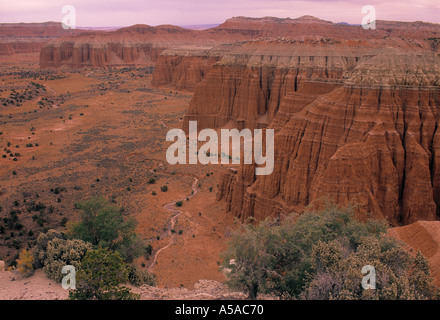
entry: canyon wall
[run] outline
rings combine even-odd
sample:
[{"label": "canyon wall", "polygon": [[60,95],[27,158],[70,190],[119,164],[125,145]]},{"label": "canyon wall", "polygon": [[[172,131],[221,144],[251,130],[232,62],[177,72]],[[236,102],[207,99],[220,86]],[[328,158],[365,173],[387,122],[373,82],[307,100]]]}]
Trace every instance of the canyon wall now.
[{"label": "canyon wall", "polygon": [[45,23],[0,23],[0,55],[10,55],[15,54],[37,52],[49,41],[58,37],[78,34],[82,31],[69,29],[67,30],[62,28],[61,23],[51,22],[47,22]]},{"label": "canyon wall", "polygon": [[433,221],[439,213],[440,195],[438,114],[439,104],[439,51],[440,25],[421,22],[407,23],[388,21],[376,21],[377,30],[365,30],[360,26],[333,23],[308,16],[294,19],[235,17],[214,28],[203,30],[189,30],[168,25],[155,27],[138,25],[111,32],[91,32],[52,40],[41,49],[40,67],[65,68],[100,67],[119,65],[155,65],[152,85],[194,91],[183,125],[186,131],[190,120],[198,120],[198,128],[273,128],[275,132],[275,170],[270,176],[255,176],[255,166],[249,165],[225,172],[219,187],[218,199],[224,199],[234,215],[242,219],[252,217],[261,220],[269,216],[276,216],[302,210],[309,205],[322,206],[325,201],[332,200],[341,205],[356,203],[359,218],[365,219],[369,216],[388,219],[392,225],[404,225],[420,219]]},{"label": "canyon wall", "polygon": [[[77,36],[63,37],[49,42],[41,49],[40,62],[40,68],[68,68],[72,69],[86,67],[103,67],[121,65],[154,65],[160,53],[166,49],[178,49],[182,52],[191,51],[204,51],[212,49],[219,45],[248,40],[249,36],[229,32],[222,30],[191,30],[169,25],[153,27],[146,25],[135,25],[110,32],[97,31],[85,32]],[[166,64],[180,64],[182,61],[170,61],[171,54],[163,59],[162,71],[166,72],[162,79],[155,80],[157,84],[169,84],[169,69]],[[197,55],[193,55],[194,59],[184,59],[183,64],[186,68],[191,66],[191,60],[198,60],[197,63],[208,66],[217,61],[214,54],[209,54],[213,59],[206,58],[203,54],[196,59]],[[195,68],[195,73],[207,68],[200,65],[201,69]],[[170,82],[179,84],[180,80],[176,79]],[[180,73],[177,70],[176,75]],[[197,77],[192,81],[196,81]]]},{"label": "canyon wall", "polygon": [[151,84],[156,87],[169,87],[173,89],[180,90],[194,91],[198,83],[207,75],[214,64],[219,61],[224,53],[228,48],[223,49],[190,47],[186,46],[178,49],[166,49],[157,59]]},{"label": "canyon wall", "polygon": [[[328,199],[342,205],[356,204],[359,218],[365,219],[369,216],[386,219],[393,225],[403,225],[419,220],[435,220],[439,211],[439,158],[439,138],[438,128],[439,110],[440,62],[438,53],[430,51],[429,42],[419,46],[403,41],[394,43],[394,48],[381,48],[383,43],[372,41],[353,46],[350,41],[341,41],[313,48],[313,44],[296,42],[277,44],[260,43],[246,44],[254,55],[244,57],[243,52],[237,52],[217,63],[196,89],[185,121],[198,120],[201,127],[225,127],[252,128],[267,127],[275,129],[275,172],[268,176],[255,176],[255,166],[242,166],[238,171],[230,170],[223,175],[217,199],[225,199],[231,212],[242,220],[251,217],[261,220],[269,216],[277,216],[294,211],[301,211],[308,205],[322,206]],[[251,46],[267,48],[265,53]],[[279,53],[283,52],[289,53],[283,58]],[[292,46],[289,50],[280,47]]]}]

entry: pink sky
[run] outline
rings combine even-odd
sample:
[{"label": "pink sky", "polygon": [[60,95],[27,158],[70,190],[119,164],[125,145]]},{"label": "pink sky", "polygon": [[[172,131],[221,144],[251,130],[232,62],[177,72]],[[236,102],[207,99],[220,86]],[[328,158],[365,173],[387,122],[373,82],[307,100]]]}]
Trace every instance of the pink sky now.
[{"label": "pink sky", "polygon": [[156,25],[163,24],[186,25],[220,23],[233,16],[261,17],[265,16],[286,17],[294,18],[304,15],[312,15],[322,19],[338,22],[346,22],[356,24],[361,24],[363,16],[361,10],[364,5],[373,5],[376,9],[377,19],[382,20],[417,21],[417,20],[440,23],[440,0],[408,0],[382,1],[372,0],[368,2],[361,0],[322,0],[302,1],[280,0],[158,0],[26,0],[2,0],[0,7],[0,22],[4,23],[19,22],[29,22],[60,21],[64,18],[61,9],[64,5],[73,5],[76,10],[76,26],[127,26],[135,24],[143,24]]}]

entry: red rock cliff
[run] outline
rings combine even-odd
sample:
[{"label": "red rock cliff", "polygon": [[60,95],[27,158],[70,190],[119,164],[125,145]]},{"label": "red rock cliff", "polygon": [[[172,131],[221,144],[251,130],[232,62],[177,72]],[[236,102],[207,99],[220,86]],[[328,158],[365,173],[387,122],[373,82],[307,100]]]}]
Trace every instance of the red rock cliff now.
[{"label": "red rock cliff", "polygon": [[67,30],[63,29],[60,23],[52,22],[47,22],[43,23],[0,23],[0,55],[10,55],[20,53],[38,52],[49,40],[62,36],[78,34],[82,31],[78,30]]},{"label": "red rock cliff", "polygon": [[256,50],[250,58],[237,53],[232,60],[225,58],[214,66],[208,75],[197,88],[185,120],[198,120],[202,127],[232,126],[253,128],[268,125],[276,130],[275,143],[275,169],[272,175],[255,177],[253,166],[244,166],[236,173],[229,171],[224,174],[217,198],[225,198],[232,213],[243,219],[252,216],[258,219],[299,210],[312,203],[320,204],[323,199],[333,199],[337,204],[357,203],[361,219],[368,213],[375,217],[384,217],[394,225],[408,224],[417,220],[434,220],[439,212],[440,164],[438,123],[440,107],[439,95],[440,77],[440,62],[438,53],[430,51],[429,42],[414,46],[409,42],[395,40],[394,49],[381,48],[384,43],[373,41],[353,46],[350,42],[340,42],[310,49],[310,45],[292,42],[291,46],[303,48],[291,48],[289,57],[281,57],[279,48],[263,52]]},{"label": "red rock cliff", "polygon": [[212,66],[221,59],[223,52],[212,48],[204,48],[182,47],[178,49],[167,49],[158,57],[152,79],[152,85],[158,87],[170,87],[177,90],[183,90],[194,91],[197,85],[209,72]]}]

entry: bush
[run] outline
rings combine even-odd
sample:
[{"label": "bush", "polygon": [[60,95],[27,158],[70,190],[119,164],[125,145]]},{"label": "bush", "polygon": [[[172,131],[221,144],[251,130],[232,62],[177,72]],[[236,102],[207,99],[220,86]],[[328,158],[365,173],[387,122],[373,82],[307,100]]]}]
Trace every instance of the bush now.
[{"label": "bush", "polygon": [[184,204],[183,203],[182,201],[178,201],[174,204],[178,207],[180,207]]},{"label": "bush", "polygon": [[[387,224],[383,221],[372,220],[362,223],[353,218],[352,209],[338,209],[330,206],[321,212],[307,212],[299,216],[290,216],[281,223],[276,223],[272,220],[267,220],[257,225],[245,225],[241,231],[235,232],[227,250],[223,255],[225,267],[229,270],[227,284],[233,288],[245,291],[251,298],[255,298],[259,292],[273,294],[285,299],[432,299],[439,298],[438,291],[433,284],[426,261],[420,253],[414,258],[405,250],[400,242],[386,236]],[[378,276],[376,290],[364,290],[361,285],[362,277],[362,266],[373,265]]]},{"label": "bush", "polygon": [[156,278],[154,274],[141,269],[133,265],[129,267],[129,272],[128,276],[129,282],[133,285],[138,287],[145,284],[151,286],[155,286],[156,284]]},{"label": "bush", "polygon": [[19,258],[17,262],[17,269],[23,276],[27,277],[33,274],[34,270],[33,265],[34,259],[31,252],[28,250],[23,250],[20,254]]},{"label": "bush", "polygon": [[47,243],[56,238],[58,239],[62,239],[63,235],[59,232],[55,230],[51,229],[45,233],[41,233],[37,238],[36,243],[32,250],[32,254],[34,258],[34,264],[36,268],[42,268],[47,257],[46,253],[47,249]]},{"label": "bush", "polygon": [[145,248],[145,252],[144,257],[147,259],[149,259],[150,255],[151,256],[153,249],[152,245],[150,244],[148,244]]},{"label": "bush", "polygon": [[165,185],[160,188],[162,192],[167,192],[168,191],[168,187],[169,186]]},{"label": "bush", "polygon": [[156,181],[157,180],[153,177],[151,177],[150,179],[149,177],[148,183],[150,184],[154,184]]},{"label": "bush", "polygon": [[126,262],[132,262],[134,258],[142,255],[145,245],[144,240],[139,239],[135,233],[136,224],[134,220],[124,220],[123,211],[103,198],[96,197],[75,205],[82,210],[80,222],[72,223],[68,231],[70,237],[83,240],[90,243],[95,247],[110,248],[113,250],[118,251]]},{"label": "bush", "polygon": [[43,270],[48,278],[60,282],[64,276],[61,271],[65,265],[72,265],[78,270],[81,264],[81,260],[85,257],[87,251],[92,249],[91,244],[78,239],[70,240],[56,238],[48,242],[46,252],[46,258],[44,261],[44,265]]},{"label": "bush", "polygon": [[69,298],[73,300],[122,300],[137,299],[140,297],[134,294],[126,287],[120,285],[129,281],[128,276],[128,269],[121,256],[118,252],[114,252],[107,249],[100,248],[88,251],[82,262],[81,266],[77,274],[77,289],[69,292]]}]

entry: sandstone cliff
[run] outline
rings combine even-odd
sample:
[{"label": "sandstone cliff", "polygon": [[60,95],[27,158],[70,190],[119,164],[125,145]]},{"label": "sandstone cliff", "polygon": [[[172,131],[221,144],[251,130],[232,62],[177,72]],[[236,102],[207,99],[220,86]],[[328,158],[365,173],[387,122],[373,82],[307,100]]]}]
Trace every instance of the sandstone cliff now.
[{"label": "sandstone cliff", "polygon": [[413,46],[411,41],[393,42],[394,48],[380,48],[386,43],[375,40],[352,46],[348,40],[310,48],[310,43],[277,44],[292,47],[284,58],[279,47],[271,51],[276,45],[252,44],[268,48],[266,53],[253,48],[251,57],[238,53],[216,64],[196,89],[186,120],[198,120],[202,127],[234,126],[240,128],[270,127],[275,129],[275,169],[272,175],[255,177],[253,166],[243,166],[237,173],[225,172],[217,198],[225,198],[233,214],[243,219],[251,216],[260,219],[302,209],[309,204],[322,205],[323,199],[330,199],[339,204],[357,203],[359,218],[366,218],[367,213],[378,218],[385,218],[394,225],[407,224],[421,219],[436,220],[439,204],[439,135],[437,130],[439,115],[439,53],[430,52],[427,41],[420,46]]},{"label": "sandstone cliff", "polygon": [[[251,41],[259,39],[292,39],[303,40],[313,38],[318,39],[333,38],[351,40],[356,46],[356,40],[375,39],[379,41],[385,38],[390,38],[390,42],[399,42],[401,37],[410,35],[415,45],[426,46],[427,42],[434,49],[438,49],[440,40],[434,37],[440,34],[440,25],[421,22],[407,23],[388,21],[376,21],[377,30],[365,30],[360,26],[355,26],[343,24],[336,24],[310,16],[304,16],[296,19],[271,17],[259,18],[235,17],[227,20],[219,26],[197,34],[197,38],[219,35],[226,41]],[[203,79],[213,65],[236,46],[224,46],[220,49],[216,48],[204,50],[191,49],[187,46],[164,51],[158,59],[156,65],[156,70],[153,75],[153,86],[168,86],[172,88],[194,91],[195,85]],[[261,51],[261,47],[256,49]]]},{"label": "sandstone cliff", "polygon": [[[197,47],[212,48],[218,45],[232,43],[249,39],[249,36],[233,33],[223,30],[191,30],[169,25],[165,25],[154,27],[146,25],[136,25],[109,32],[85,32],[77,36],[65,37],[51,41],[41,49],[40,62],[40,68],[46,68],[50,67],[57,68],[61,67],[68,68],[95,67],[102,67],[120,65],[150,65],[154,64],[158,56],[163,50],[190,46]],[[210,64],[216,62],[211,60]]]},{"label": "sandstone cliff", "polygon": [[44,23],[0,23],[0,55],[10,55],[18,53],[22,53],[37,52],[50,40],[58,37],[79,34],[81,30],[67,30],[63,29],[60,23],[52,22],[48,22]]},{"label": "sandstone cliff", "polygon": [[168,86],[174,89],[183,90],[194,91],[196,86],[208,73],[213,65],[220,60],[224,52],[227,48],[221,50],[209,47],[207,48],[191,47],[186,46],[176,49],[167,49],[158,57],[152,79],[152,85],[158,87]]}]

